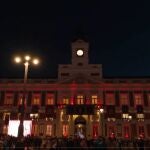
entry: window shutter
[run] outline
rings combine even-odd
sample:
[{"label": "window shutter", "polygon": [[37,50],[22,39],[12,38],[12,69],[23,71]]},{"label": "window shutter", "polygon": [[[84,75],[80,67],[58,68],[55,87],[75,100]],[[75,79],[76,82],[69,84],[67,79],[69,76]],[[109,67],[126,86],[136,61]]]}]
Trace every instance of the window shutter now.
[{"label": "window shutter", "polygon": [[30,90],[28,93],[27,91],[28,96],[27,97],[27,106],[31,106],[32,93]]},{"label": "window shutter", "polygon": [[1,91],[0,94],[0,106],[3,106],[4,102],[4,99],[5,95],[4,91]]},{"label": "window shutter", "polygon": [[19,113],[23,113],[25,111],[24,107],[25,108],[23,105],[19,105],[18,107],[18,111]]},{"label": "window shutter", "polygon": [[5,118],[5,125],[8,125],[9,123],[9,115],[6,115]]},{"label": "window shutter", "polygon": [[138,113],[143,113],[143,106],[142,105],[138,105],[136,106],[137,112]]},{"label": "window shutter", "polygon": [[103,104],[105,105],[106,104],[105,100],[105,96],[106,96],[105,92],[103,90]]},{"label": "window shutter", "polygon": [[130,106],[133,107],[134,107],[134,101],[133,96],[133,92],[129,92],[129,96]]},{"label": "window shutter", "polygon": [[46,96],[46,92],[42,91],[41,95],[42,93],[41,98],[41,106],[45,106]]},{"label": "window shutter", "polygon": [[131,124],[131,137],[133,138],[137,137],[137,129],[136,124]]},{"label": "window shutter", "polygon": [[120,106],[119,93],[119,91],[116,91],[115,94],[115,100],[116,106]]},{"label": "window shutter", "polygon": [[148,95],[146,94],[148,94],[145,90],[144,93],[144,106],[148,107]]},{"label": "window shutter", "polygon": [[115,117],[115,106],[109,105],[108,104],[107,109],[106,107],[108,117]]},{"label": "window shutter", "polygon": [[128,113],[128,109],[129,109],[127,105],[122,105],[122,113]]},{"label": "window shutter", "polygon": [[33,113],[38,113],[39,110],[39,106],[37,105],[33,105],[31,111]]},{"label": "window shutter", "polygon": [[14,95],[14,106],[17,106],[18,102],[18,92],[15,92]]},{"label": "window shutter", "polygon": [[150,124],[147,124],[147,134],[149,138],[150,136]]}]

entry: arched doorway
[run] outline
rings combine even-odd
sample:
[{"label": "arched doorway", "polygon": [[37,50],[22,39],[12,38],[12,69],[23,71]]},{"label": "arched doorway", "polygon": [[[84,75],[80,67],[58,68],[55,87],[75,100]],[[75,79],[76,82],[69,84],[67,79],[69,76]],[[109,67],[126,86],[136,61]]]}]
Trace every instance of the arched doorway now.
[{"label": "arched doorway", "polygon": [[75,133],[75,136],[80,136],[78,137],[82,138],[86,137],[86,121],[84,117],[80,116],[78,116],[75,120],[74,122],[75,126],[75,131],[74,129]]}]

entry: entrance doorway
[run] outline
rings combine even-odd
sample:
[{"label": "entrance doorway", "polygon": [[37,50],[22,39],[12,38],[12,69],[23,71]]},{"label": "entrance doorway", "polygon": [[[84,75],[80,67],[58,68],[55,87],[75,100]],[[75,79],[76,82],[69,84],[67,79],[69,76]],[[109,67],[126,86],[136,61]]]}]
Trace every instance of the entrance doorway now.
[{"label": "entrance doorway", "polygon": [[75,121],[75,131],[74,129],[75,133],[75,136],[82,138],[86,137],[86,119],[85,121],[84,117],[80,116],[76,118]]}]

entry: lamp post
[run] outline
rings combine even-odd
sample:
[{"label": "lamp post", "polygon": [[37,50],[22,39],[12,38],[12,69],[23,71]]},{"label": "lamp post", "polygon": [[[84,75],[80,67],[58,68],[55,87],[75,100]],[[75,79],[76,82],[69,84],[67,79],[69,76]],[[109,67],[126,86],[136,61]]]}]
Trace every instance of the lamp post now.
[{"label": "lamp post", "polygon": [[103,129],[104,131],[103,124],[104,118],[103,117],[104,109],[102,108],[99,109],[100,119],[100,125],[101,131],[101,135],[104,136],[104,132]]},{"label": "lamp post", "polygon": [[26,92],[26,86],[28,74],[28,70],[30,62],[31,62],[35,65],[36,65],[40,62],[39,61],[38,59],[33,59],[28,55],[26,55],[22,58],[18,56],[14,58],[16,59],[14,59],[16,63],[21,63],[22,61],[25,67],[24,72],[23,90],[23,95],[22,99],[21,108],[20,117],[19,115],[20,122],[18,130],[18,137],[23,137],[24,135],[24,128],[23,124],[24,120],[25,108]]}]

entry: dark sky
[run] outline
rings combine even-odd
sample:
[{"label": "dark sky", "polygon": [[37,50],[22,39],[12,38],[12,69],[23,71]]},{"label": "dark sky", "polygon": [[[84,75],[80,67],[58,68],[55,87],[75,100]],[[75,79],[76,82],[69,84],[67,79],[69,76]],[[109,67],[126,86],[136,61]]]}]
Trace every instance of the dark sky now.
[{"label": "dark sky", "polygon": [[12,60],[14,55],[20,53],[29,53],[41,57],[41,63],[39,67],[30,66],[29,75],[30,78],[50,78],[57,77],[58,64],[71,63],[71,51],[70,44],[73,39],[81,35],[87,38],[90,43],[90,49],[89,53],[90,63],[99,63],[103,64],[103,72],[104,76],[121,77],[131,76],[141,77],[150,76],[150,11],[149,7],[150,5],[148,1],[135,1],[131,0],[127,1],[120,0],[116,1],[94,0],[70,0],[67,1],[63,0],[50,0],[45,2],[41,0],[42,1],[30,1],[29,3],[26,1],[9,1],[1,2],[0,7],[0,69],[1,67],[0,76],[2,78],[22,78],[23,76],[24,69],[23,65],[15,65]]}]

